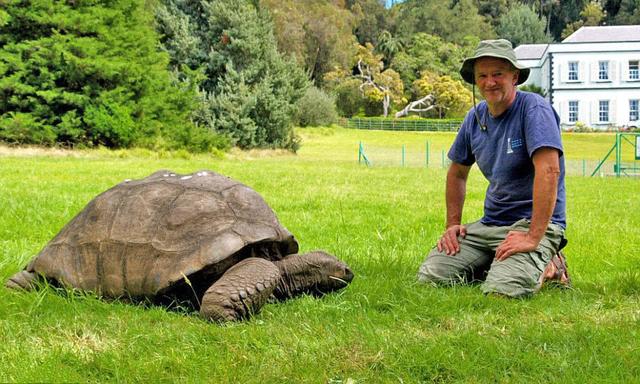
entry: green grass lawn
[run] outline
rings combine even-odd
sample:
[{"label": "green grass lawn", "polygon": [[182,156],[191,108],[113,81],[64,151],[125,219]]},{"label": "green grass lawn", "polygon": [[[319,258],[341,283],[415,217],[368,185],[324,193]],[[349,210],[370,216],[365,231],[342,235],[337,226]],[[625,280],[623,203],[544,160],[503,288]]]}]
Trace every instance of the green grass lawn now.
[{"label": "green grass lawn", "polygon": [[[296,235],[302,250],[325,249],[349,263],[357,277],[346,290],[318,299],[306,297],[279,304],[269,304],[250,321],[221,326],[201,320],[197,315],[98,300],[90,295],[63,295],[50,290],[20,294],[0,287],[0,382],[110,382],[310,383],[527,382],[640,382],[640,251],[640,179],[568,176],[568,259],[574,283],[573,290],[547,289],[529,300],[513,300],[483,296],[477,287],[435,288],[414,283],[417,268],[444,228],[444,170],[440,167],[366,167],[357,165],[358,142],[384,147],[422,148],[428,139],[434,152],[447,149],[454,137],[449,133],[372,132],[330,128],[300,130],[304,144],[297,155],[268,151],[234,152],[224,158],[179,154],[155,154],[144,151],[88,151],[65,153],[2,150],[0,158],[0,277],[2,282],[19,270],[94,196],[124,179],[143,177],[163,167],[183,174],[206,168],[233,177],[260,192],[277,214],[283,225]],[[599,160],[613,144],[613,135],[575,134],[564,135],[566,158]],[[480,217],[486,183],[476,168],[470,176],[464,219],[470,221]]]}]

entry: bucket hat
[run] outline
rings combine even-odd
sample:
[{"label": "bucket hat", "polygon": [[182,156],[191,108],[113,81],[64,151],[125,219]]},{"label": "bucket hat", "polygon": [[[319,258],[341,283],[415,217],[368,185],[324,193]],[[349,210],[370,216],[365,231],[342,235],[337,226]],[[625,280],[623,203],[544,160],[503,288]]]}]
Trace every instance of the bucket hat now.
[{"label": "bucket hat", "polygon": [[518,62],[511,43],[508,40],[502,39],[497,40],[484,40],[479,43],[476,49],[474,56],[465,59],[460,70],[460,73],[462,77],[467,83],[474,84],[474,72],[473,67],[476,59],[483,57],[493,57],[507,60],[516,68],[520,71],[519,74],[517,85],[524,83],[527,79],[531,70]]}]

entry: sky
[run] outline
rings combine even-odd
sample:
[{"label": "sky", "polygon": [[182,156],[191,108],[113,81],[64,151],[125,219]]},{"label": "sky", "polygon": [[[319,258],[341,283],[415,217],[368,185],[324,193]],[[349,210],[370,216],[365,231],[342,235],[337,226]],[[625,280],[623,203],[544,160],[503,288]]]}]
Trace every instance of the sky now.
[{"label": "sky", "polygon": [[404,1],[402,0],[385,0],[386,4],[386,5],[387,8],[391,7],[394,3],[398,3]]}]

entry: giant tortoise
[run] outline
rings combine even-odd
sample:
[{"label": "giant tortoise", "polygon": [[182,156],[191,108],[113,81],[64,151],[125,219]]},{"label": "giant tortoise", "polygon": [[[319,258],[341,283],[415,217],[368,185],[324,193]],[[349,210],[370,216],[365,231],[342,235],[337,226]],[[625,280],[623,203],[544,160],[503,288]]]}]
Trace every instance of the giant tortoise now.
[{"label": "giant tortoise", "polygon": [[11,288],[32,290],[42,279],[64,287],[96,292],[101,297],[149,301],[153,303],[187,303],[204,317],[214,321],[245,319],[257,312],[270,299],[285,299],[304,293],[319,295],[345,287],[354,277],[347,265],[333,256],[321,251],[299,255],[297,242],[292,234],[280,224],[275,214],[258,193],[246,186],[225,176],[206,170],[187,175],[161,170],[141,180],[127,180],[97,196],[51,240],[24,270],[12,276],[6,285]]}]

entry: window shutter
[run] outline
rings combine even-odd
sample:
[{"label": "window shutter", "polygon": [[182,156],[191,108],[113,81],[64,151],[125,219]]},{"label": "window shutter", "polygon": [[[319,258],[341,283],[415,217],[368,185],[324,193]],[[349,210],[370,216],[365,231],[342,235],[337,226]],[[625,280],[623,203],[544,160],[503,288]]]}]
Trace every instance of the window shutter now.
[{"label": "window shutter", "polygon": [[592,82],[596,82],[598,78],[598,72],[599,66],[598,68],[598,63],[597,61],[595,62],[591,62],[590,65],[590,81]]},{"label": "window shutter", "polygon": [[616,123],[616,112],[617,112],[616,108],[617,108],[616,104],[616,100],[613,100],[613,99],[609,101],[609,122],[612,123]]},{"label": "window shutter", "polygon": [[586,64],[584,61],[580,61],[582,62],[579,62],[579,66],[578,80],[584,82],[587,78],[586,73],[587,69]]},{"label": "window shutter", "polygon": [[629,64],[629,60],[622,62],[621,67],[621,76],[620,80],[623,81],[629,81],[629,70],[628,72]]},{"label": "window shutter", "polygon": [[578,119],[579,121],[584,123],[588,123],[589,119],[588,118],[588,108],[587,103],[582,101],[578,101]]},{"label": "window shutter", "polygon": [[599,121],[599,101],[595,100],[591,102],[591,119],[590,123],[593,124],[597,124]]},{"label": "window shutter", "polygon": [[[557,70],[560,75],[560,79],[559,79],[561,83],[566,83],[568,79],[568,73],[567,75],[568,69],[568,65],[563,65],[565,64],[558,63],[557,66]],[[567,68],[565,69],[564,67],[566,66]]]},{"label": "window shutter", "polygon": [[609,80],[612,81],[616,81],[617,77],[616,78],[618,71],[618,62],[616,61],[611,60],[610,62],[609,60]]}]

